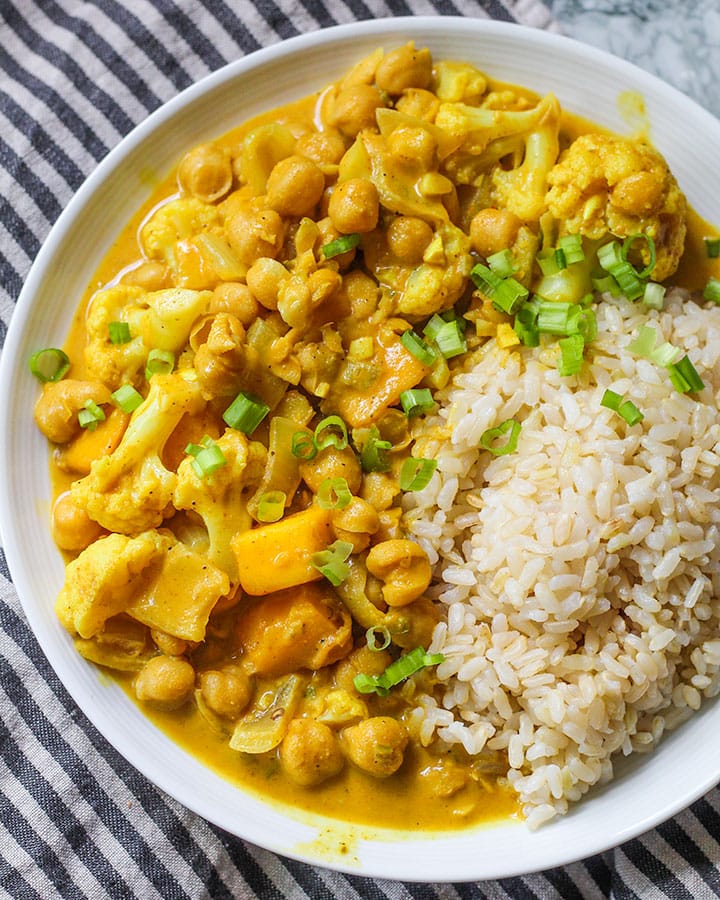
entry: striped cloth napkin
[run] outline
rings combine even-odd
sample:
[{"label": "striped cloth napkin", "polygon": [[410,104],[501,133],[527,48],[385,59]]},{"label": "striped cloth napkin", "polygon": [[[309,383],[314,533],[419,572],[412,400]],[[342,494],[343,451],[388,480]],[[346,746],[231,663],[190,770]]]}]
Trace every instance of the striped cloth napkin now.
[{"label": "striped cloth napkin", "polygon": [[[0,549],[0,896],[14,900],[103,900],[171,900],[211,898],[378,898],[428,900],[464,898],[695,898],[720,895],[720,794],[716,789],[673,820],[615,850],[569,866],[523,877],[471,884],[415,885],[343,875],[285,859],[222,832],[164,795],[115,752],[76,707],[43,656],[25,620]],[[55,219],[96,164],[136,123],[188,85],[231,60],[298,33],[364,18],[429,13],[489,17],[541,27],[558,27],[538,0],[235,0],[0,0],[0,343],[4,340],[14,304],[32,261]]]}]

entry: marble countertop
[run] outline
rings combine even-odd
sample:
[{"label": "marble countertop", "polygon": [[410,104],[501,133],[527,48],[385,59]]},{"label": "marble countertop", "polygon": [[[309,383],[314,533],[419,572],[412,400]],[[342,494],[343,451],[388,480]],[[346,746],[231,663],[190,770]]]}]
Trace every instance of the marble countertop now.
[{"label": "marble countertop", "polygon": [[701,104],[720,119],[720,0],[545,0],[564,34],[611,52],[661,77]]}]

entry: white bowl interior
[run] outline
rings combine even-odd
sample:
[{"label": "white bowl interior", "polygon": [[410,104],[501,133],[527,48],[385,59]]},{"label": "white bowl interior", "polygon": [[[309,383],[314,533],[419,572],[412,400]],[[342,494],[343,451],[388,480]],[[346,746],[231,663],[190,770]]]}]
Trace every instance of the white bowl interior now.
[{"label": "white bowl interior", "polygon": [[137,128],[98,168],[64,212],[39,255],[18,302],[0,368],[0,526],[11,571],[29,621],[47,657],[78,704],[110,742],[145,775],[185,805],[230,832],[285,855],[365,875],[426,881],[456,881],[503,877],[555,866],[598,852],[646,830],[687,805],[720,780],[720,759],[707,735],[720,732],[720,705],[711,702],[650,756],[629,762],[614,783],[596,790],[565,818],[533,833],[513,822],[468,832],[435,835],[382,833],[315,818],[290,815],[227,784],[159,733],[125,696],[75,653],[52,608],[63,577],[63,564],[48,531],[50,489],[46,446],[31,418],[38,385],[28,373],[27,358],[39,347],[62,344],[80,295],[122,224],[149,194],[148,179],[163,176],[186,147],[221,133],[253,115],[318,90],[376,45],[393,46],[410,39],[430,47],[436,57],[469,60],[495,77],[557,94],[564,107],[620,132],[629,131],[616,102],[620,93],[632,88],[643,96],[654,142],[665,155],[697,212],[711,220],[720,208],[720,180],[706,177],[716,165],[720,123],[679,93],[631,65],[564,38],[515,26],[473,19],[417,18],[367,22],[299,37],[234,63],[189,89]]}]

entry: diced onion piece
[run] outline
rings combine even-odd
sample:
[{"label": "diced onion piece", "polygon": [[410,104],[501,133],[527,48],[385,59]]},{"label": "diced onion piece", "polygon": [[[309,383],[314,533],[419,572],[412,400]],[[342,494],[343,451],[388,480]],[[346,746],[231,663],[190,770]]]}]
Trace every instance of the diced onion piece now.
[{"label": "diced onion piece", "polygon": [[268,414],[270,407],[253,394],[241,391],[230,406],[226,410],[222,416],[227,425],[248,435],[252,434]]},{"label": "diced onion piece", "polygon": [[[488,429],[480,436],[480,446],[495,456],[501,456],[516,452],[517,448],[519,435],[521,430],[521,424],[511,418],[504,421],[498,426]],[[507,439],[504,444],[499,445],[495,444],[497,440],[505,437],[507,434]]]},{"label": "diced onion piece", "polygon": [[33,354],[29,360],[29,370],[39,380],[44,383],[51,382],[56,382],[63,378],[69,369],[71,364],[68,356],[61,348],[45,348]]},{"label": "diced onion piece", "polygon": [[428,485],[437,466],[437,461],[433,459],[409,457],[403,464],[400,474],[399,482],[401,490],[408,492],[413,492],[422,490]]},{"label": "diced onion piece", "polygon": [[142,395],[130,384],[124,384],[111,394],[116,405],[125,413],[131,413],[141,405],[143,401]]}]

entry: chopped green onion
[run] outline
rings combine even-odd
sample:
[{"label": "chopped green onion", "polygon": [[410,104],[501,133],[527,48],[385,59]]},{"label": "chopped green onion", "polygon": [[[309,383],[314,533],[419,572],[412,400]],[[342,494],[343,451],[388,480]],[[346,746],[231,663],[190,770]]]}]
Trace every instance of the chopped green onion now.
[{"label": "chopped green onion", "polygon": [[[621,246],[618,242],[613,241],[599,248],[597,252],[598,260],[602,268],[614,278],[620,290],[628,299],[632,300],[642,296],[644,289],[641,279],[645,277],[645,270],[639,274],[626,257],[627,250],[634,240],[644,235],[634,235]],[[653,254],[652,265],[648,270],[648,274],[654,264],[654,243],[651,238],[647,238]]]},{"label": "chopped green onion", "polygon": [[720,305],[720,280],[714,277],[710,277],[703,291],[703,298]]},{"label": "chopped green onion", "polygon": [[125,384],[112,393],[112,397],[117,406],[125,413],[131,413],[141,405],[143,401],[142,395],[130,384]]},{"label": "chopped green onion", "polygon": [[716,258],[720,257],[720,237],[705,237],[704,241],[706,249],[706,254],[707,258]]},{"label": "chopped green onion", "polygon": [[350,566],[346,561],[352,552],[354,546],[348,541],[337,540],[325,550],[314,553],[311,558],[311,564],[335,586],[337,586],[347,579],[350,572]]},{"label": "chopped green onion", "polygon": [[601,400],[601,406],[602,406],[617,412],[623,399],[621,395],[610,389],[606,389]]},{"label": "chopped green onion", "polygon": [[317,495],[318,505],[324,509],[343,509],[351,503],[352,499],[352,494],[344,477],[331,477],[323,480],[319,486]]},{"label": "chopped green onion", "polygon": [[544,276],[551,276],[556,274],[559,270],[558,264],[554,250],[546,250],[537,255],[536,260],[541,271]]},{"label": "chopped green onion", "polygon": [[678,348],[669,342],[663,342],[660,346],[652,350],[649,358],[653,362],[658,365],[665,367],[673,363],[680,351]]},{"label": "chopped green onion", "polygon": [[360,459],[361,467],[364,472],[385,472],[390,468],[390,464],[387,459],[387,451],[391,449],[392,445],[390,441],[380,439],[379,431],[376,426],[372,426],[370,433],[363,446],[360,455]]},{"label": "chopped green onion", "polygon": [[422,340],[414,331],[408,330],[403,333],[400,339],[405,348],[424,365],[431,366],[437,357],[436,351]]},{"label": "chopped green onion", "polygon": [[564,338],[559,338],[558,343],[561,354],[558,364],[558,371],[561,377],[568,377],[579,373],[582,367],[585,340],[582,334],[577,333]]},{"label": "chopped green onion", "polygon": [[633,265],[633,269],[638,279],[644,279],[650,276],[656,262],[656,251],[655,242],[653,238],[643,233],[639,233],[628,236],[624,241],[621,250],[621,256],[623,260],[632,266],[628,258],[630,252],[633,244],[636,240],[644,240],[647,244],[651,261],[639,272]]},{"label": "chopped green onion", "polygon": [[[521,424],[511,418],[506,420],[496,427],[485,430],[480,438],[480,444],[482,448],[488,451],[495,456],[501,456],[516,452],[521,428]],[[508,435],[506,442],[498,446],[495,442]]]},{"label": "chopped green onion", "polygon": [[387,649],[391,643],[391,635],[389,630],[384,626],[372,626],[366,630],[366,640],[368,649],[374,652],[378,652]]},{"label": "chopped green onion", "polygon": [[513,327],[515,332],[523,345],[530,347],[538,347],[540,342],[539,336],[539,332],[536,325],[532,324],[527,324],[520,320],[519,316],[516,316]]},{"label": "chopped green onion", "polygon": [[622,256],[622,249],[620,244],[616,241],[612,241],[598,248],[597,255],[598,261],[601,267],[606,271],[612,274],[614,269],[621,268],[625,261]]},{"label": "chopped green onion", "polygon": [[209,475],[226,464],[226,459],[221,449],[210,437],[206,435],[199,445],[190,443],[186,447],[184,452],[193,457],[191,464],[197,476],[201,479]]},{"label": "chopped green onion", "polygon": [[478,263],[472,269],[470,274],[473,282],[477,288],[491,297],[504,278],[491,270],[488,266]]},{"label": "chopped green onion", "polygon": [[612,296],[615,297],[619,296],[621,292],[618,284],[614,277],[608,274],[607,276],[592,277],[591,282],[594,290],[599,293],[608,293]]},{"label": "chopped green onion", "polygon": [[492,296],[493,305],[500,311],[510,315],[515,314],[523,302],[527,299],[530,291],[514,278],[505,278],[497,287]]},{"label": "chopped green onion", "polygon": [[159,374],[163,375],[172,373],[175,363],[175,356],[171,351],[167,351],[156,349],[151,349],[147,358],[145,371],[146,379],[150,380],[154,374]]},{"label": "chopped green onion", "polygon": [[442,327],[446,324],[446,320],[442,318],[439,314],[435,313],[430,319],[423,330],[423,334],[429,341],[433,341]]},{"label": "chopped green onion", "polygon": [[356,233],[341,236],[326,244],[321,247],[321,251],[326,260],[342,254],[357,247],[361,240],[361,235]]},{"label": "chopped green onion", "polygon": [[257,515],[257,520],[262,523],[273,523],[279,521],[283,516],[287,497],[286,493],[280,490],[274,490],[263,493],[258,500]]},{"label": "chopped green onion", "polygon": [[556,269],[557,271],[561,271],[567,268],[567,262],[565,253],[562,248],[557,248],[554,252],[553,256],[554,258]]},{"label": "chopped green onion", "polygon": [[435,405],[430,389],[426,388],[421,389],[417,388],[403,391],[400,395],[400,402],[404,411],[409,418],[429,412]]},{"label": "chopped green onion", "polygon": [[655,282],[647,282],[643,295],[643,303],[648,308],[660,310],[663,308],[665,294],[666,290],[664,286]]},{"label": "chopped green onion", "polygon": [[94,431],[100,422],[106,419],[105,414],[101,407],[94,400],[90,399],[85,401],[84,406],[78,413],[78,421],[81,427],[90,431]]},{"label": "chopped green onion", "polygon": [[559,242],[559,248],[563,251],[567,265],[585,261],[585,256],[582,245],[582,237],[578,234],[569,234],[560,238]]},{"label": "chopped green onion", "polygon": [[129,325],[127,322],[119,321],[113,321],[108,324],[108,329],[110,342],[114,345],[118,345],[128,343],[131,341],[131,334]]},{"label": "chopped green onion", "polygon": [[616,411],[625,421],[628,425],[632,426],[641,422],[644,418],[643,414],[631,400],[624,400],[618,407]]},{"label": "chopped green onion", "polygon": [[433,459],[409,457],[403,464],[400,474],[399,482],[401,490],[407,492],[411,492],[423,490],[428,485],[437,466],[437,461]]},{"label": "chopped green onion", "polygon": [[39,380],[44,383],[51,382],[56,382],[63,378],[69,369],[71,364],[69,358],[65,352],[58,348],[45,348],[34,353],[29,360],[29,370]]},{"label": "chopped green onion", "polygon": [[230,406],[226,410],[222,416],[227,425],[248,435],[252,434],[268,414],[269,406],[252,394],[241,391]]},{"label": "chopped green onion", "polygon": [[657,340],[657,332],[651,325],[642,325],[639,330],[638,333],[628,346],[628,350],[641,358],[650,359]]},{"label": "chopped green onion", "polygon": [[292,455],[303,461],[309,461],[315,458],[318,451],[312,435],[304,431],[299,431],[293,434],[291,448]]},{"label": "chopped green onion", "polygon": [[429,666],[437,665],[444,661],[444,654],[428,654],[422,647],[418,647],[391,663],[381,675],[368,675],[360,673],[354,677],[354,687],[361,693],[376,693],[381,696],[385,696],[391,688],[398,685],[412,675]]},{"label": "chopped green onion", "polygon": [[342,418],[337,415],[330,415],[321,420],[318,424],[314,432],[313,438],[315,446],[318,452],[332,446],[339,450],[345,449],[348,445],[348,435],[347,428]]},{"label": "chopped green onion", "polygon": [[511,276],[515,272],[514,258],[511,249],[505,249],[487,257],[487,262],[489,267],[494,274],[504,278]]},{"label": "chopped green onion", "polygon": [[671,381],[676,390],[681,393],[696,392],[702,390],[705,386],[697,371],[688,356],[686,355],[676,363],[672,364],[667,367],[669,372]]},{"label": "chopped green onion", "polygon": [[564,336],[576,332],[576,323],[582,311],[576,304],[567,302],[553,301],[542,301],[538,309],[536,323],[538,332]]},{"label": "chopped green onion", "polygon": [[464,335],[464,331],[457,319],[450,321],[444,323],[435,336],[435,341],[441,354],[446,360],[463,353],[467,350],[467,344]]}]

